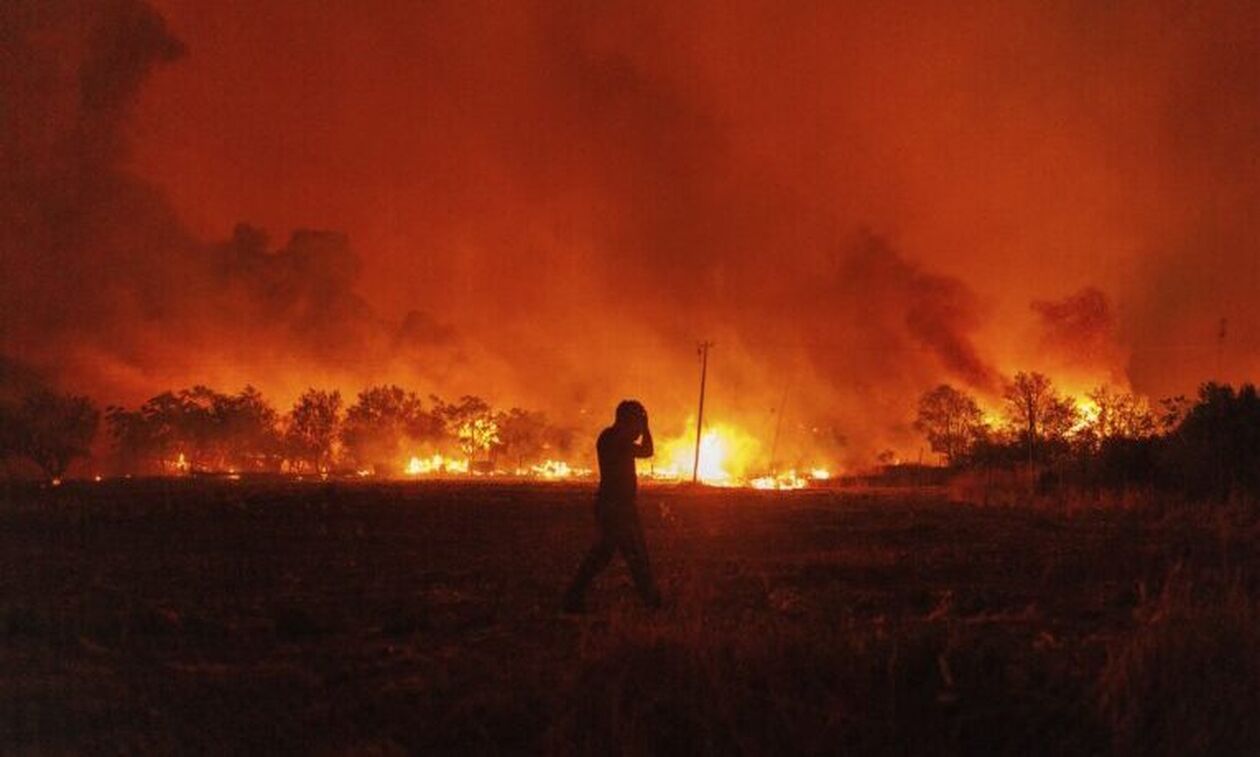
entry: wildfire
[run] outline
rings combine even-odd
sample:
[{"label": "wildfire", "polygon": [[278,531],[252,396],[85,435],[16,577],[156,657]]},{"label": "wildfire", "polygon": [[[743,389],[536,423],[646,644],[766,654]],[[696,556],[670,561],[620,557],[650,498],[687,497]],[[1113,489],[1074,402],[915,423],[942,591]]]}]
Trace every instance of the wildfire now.
[{"label": "wildfire", "polygon": [[[428,457],[412,456],[403,467],[404,474],[410,477],[440,475],[457,476],[470,474],[470,465],[467,459],[448,457],[438,453]],[[509,471],[495,470],[496,474],[513,473],[518,476],[534,477],[549,480],[558,480],[591,476],[591,469],[572,465],[565,460],[547,459],[539,463]]]},{"label": "wildfire", "polygon": [[[734,477],[728,468],[732,463],[732,444],[728,438],[716,430],[709,430],[702,435],[700,444],[699,457],[698,478],[705,483],[722,486],[733,485]],[[686,469],[689,462],[695,465],[694,450],[689,452],[685,445],[673,451],[672,459],[672,467]]]},{"label": "wildfire", "polygon": [[[737,435],[727,427],[718,427],[705,431],[701,437],[697,475],[699,481],[712,486],[738,486],[735,471],[731,469],[739,462],[735,453],[749,447],[752,440]],[[662,465],[650,464],[645,473],[652,479],[675,481],[690,478],[695,464],[695,446],[694,437],[685,435],[662,444],[657,456],[665,461]],[[742,465],[738,470],[742,473]]]},{"label": "wildfire", "polygon": [[1078,418],[1075,424],[1070,428],[1070,433],[1076,434],[1097,424],[1100,416],[1101,410],[1097,403],[1092,399],[1087,396],[1083,398],[1073,398],[1075,402],[1078,413]]},{"label": "wildfire", "polygon": [[464,423],[458,428],[457,435],[461,447],[467,455],[471,456],[479,452],[487,451],[500,442],[497,423],[493,420],[488,418],[478,418]]},{"label": "wildfire", "polygon": [[548,459],[542,463],[530,467],[529,472],[534,476],[550,480],[589,476],[592,472],[588,469],[571,467],[566,461],[552,460]]},{"label": "wildfire", "polygon": [[469,464],[467,460],[443,457],[440,453],[436,453],[430,457],[424,458],[412,456],[404,468],[404,473],[409,476],[444,474],[466,474],[469,470]]},{"label": "wildfire", "polygon": [[[829,480],[832,473],[825,467],[803,467],[768,475],[754,475],[753,471],[765,470],[766,461],[760,456],[761,446],[758,440],[735,426],[719,423],[704,431],[700,441],[698,479],[706,485],[724,487],[748,487],[767,490],[788,490],[806,488],[812,483]],[[427,456],[410,456],[399,468],[406,477],[438,476],[507,475],[553,481],[585,478],[594,475],[592,470],[561,459],[548,458],[536,463],[523,462],[516,467],[504,469],[493,466],[489,460],[473,465],[468,454],[477,448],[497,442],[496,429],[489,425],[480,427],[471,423],[461,437],[461,448],[467,453],[462,457],[450,457],[440,452]],[[696,451],[694,435],[685,433],[657,445],[655,459],[639,461],[639,474],[650,480],[674,482],[690,480]]]},{"label": "wildfire", "polygon": [[[814,466],[806,475],[794,469],[775,475],[751,475],[758,465],[765,465],[766,461],[761,457],[761,445],[756,439],[736,427],[726,424],[718,424],[704,431],[700,441],[698,481],[710,486],[733,487],[745,486],[766,490],[784,490],[805,488],[812,481],[824,481],[832,477],[828,469]],[[658,459],[664,463],[643,465],[640,472],[649,478],[662,481],[689,480],[695,463],[695,435],[684,434],[658,445]]]},{"label": "wildfire", "polygon": [[805,477],[798,475],[794,469],[777,475],[771,475],[754,478],[747,483],[753,488],[763,490],[790,490],[806,488],[808,481]]}]

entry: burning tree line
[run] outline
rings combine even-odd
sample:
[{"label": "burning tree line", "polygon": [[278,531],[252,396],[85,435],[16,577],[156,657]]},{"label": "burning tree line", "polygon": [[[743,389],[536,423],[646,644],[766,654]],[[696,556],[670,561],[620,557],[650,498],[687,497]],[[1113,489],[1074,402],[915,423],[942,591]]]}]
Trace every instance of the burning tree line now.
[{"label": "burning tree line", "polygon": [[0,391],[0,465],[8,473],[15,461],[24,461],[38,468],[48,478],[57,480],[75,459],[88,456],[100,423],[100,412],[88,398],[59,393],[39,387],[18,395]]},{"label": "burning tree line", "polygon": [[1178,490],[1195,497],[1227,498],[1233,495],[1260,495],[1260,399],[1253,384],[1244,384],[1238,389],[1212,382],[1202,385],[1195,401],[1182,396],[1164,399],[1155,407],[1139,394],[1099,386],[1080,400],[1062,394],[1045,375],[1020,372],[1003,388],[1000,416],[985,413],[975,398],[945,383],[921,395],[915,426],[948,466],[956,469],[1033,467],[1040,471],[1040,484],[1068,483],[1097,487],[1149,487]]},{"label": "burning tree line", "polygon": [[[136,408],[108,407],[103,415],[109,431],[111,471],[155,475],[204,472],[372,473],[382,475],[507,471],[552,477],[571,473],[563,458],[571,453],[574,431],[550,423],[544,414],[521,409],[497,410],[475,395],[448,402],[431,395],[427,405],[415,393],[390,384],[364,389],[348,407],[339,392],[309,389],[281,414],[252,386],[230,395],[202,386],[156,395]],[[1156,408],[1138,394],[1100,387],[1078,400],[1062,393],[1041,373],[1019,373],[1004,387],[999,413],[985,412],[977,398],[944,383],[919,397],[915,426],[951,470],[1034,468],[1042,484],[1068,483],[1096,487],[1151,487],[1178,490],[1199,498],[1260,494],[1260,400],[1253,385],[1204,384],[1194,401],[1181,396],[1160,401]],[[52,480],[61,477],[74,459],[89,456],[103,416],[89,398],[56,392],[41,386],[20,393],[0,392],[0,462],[11,472],[14,461],[37,468]]]},{"label": "burning tree line", "polygon": [[[308,389],[285,414],[278,411],[252,385],[230,395],[200,385],[178,391],[162,392],[134,409],[112,406],[103,412],[111,443],[111,468],[120,473],[163,475],[194,472],[255,472],[326,473],[338,471],[395,475],[404,472],[408,459],[425,458],[424,472],[466,472],[472,470],[521,469],[569,452],[573,432],[550,423],[543,413],[516,408],[496,410],[479,397],[467,395],[452,403],[431,395],[427,407],[416,393],[391,384],[366,388],[348,406],[339,391]],[[88,456],[102,416],[88,398],[40,390],[16,402],[0,403],[0,459],[26,459],[54,480],[63,475],[72,459]]]}]

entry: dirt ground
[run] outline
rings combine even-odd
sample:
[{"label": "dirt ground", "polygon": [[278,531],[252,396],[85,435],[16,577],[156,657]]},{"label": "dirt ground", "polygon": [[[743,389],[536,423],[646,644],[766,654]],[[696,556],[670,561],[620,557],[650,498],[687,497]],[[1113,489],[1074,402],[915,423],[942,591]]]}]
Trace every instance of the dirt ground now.
[{"label": "dirt ground", "polygon": [[0,746],[5,752],[660,753],[1236,753],[1256,747],[1260,653],[1256,620],[1259,530],[1254,519],[1198,510],[985,509],[952,502],[936,490],[758,492],[647,487],[639,497],[650,553],[668,605],[657,613],[641,608],[619,559],[591,592],[589,616],[560,616],[559,597],[593,535],[590,486],[457,482],[337,483],[167,480],[70,483],[57,489],[11,488],[0,492]]}]

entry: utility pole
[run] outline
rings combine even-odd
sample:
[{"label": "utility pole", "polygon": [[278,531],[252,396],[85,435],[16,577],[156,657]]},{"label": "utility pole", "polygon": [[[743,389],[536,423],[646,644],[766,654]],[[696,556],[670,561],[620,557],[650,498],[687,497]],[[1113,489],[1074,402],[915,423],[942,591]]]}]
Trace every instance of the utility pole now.
[{"label": "utility pole", "polygon": [[707,369],[707,355],[712,343],[706,340],[698,346],[698,353],[701,357],[702,367],[700,382],[699,407],[698,412],[695,451],[693,465],[693,484],[698,483],[698,471],[701,445]]}]

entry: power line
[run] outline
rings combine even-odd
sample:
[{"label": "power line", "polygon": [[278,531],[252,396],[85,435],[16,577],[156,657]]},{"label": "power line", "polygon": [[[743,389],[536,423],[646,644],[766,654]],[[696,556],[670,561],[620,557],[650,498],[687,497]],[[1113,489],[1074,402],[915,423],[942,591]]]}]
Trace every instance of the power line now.
[{"label": "power line", "polygon": [[788,396],[792,383],[791,377],[785,385],[782,398],[778,410],[770,455],[770,466],[772,474],[777,475],[778,471],[776,465],[776,455]]}]

